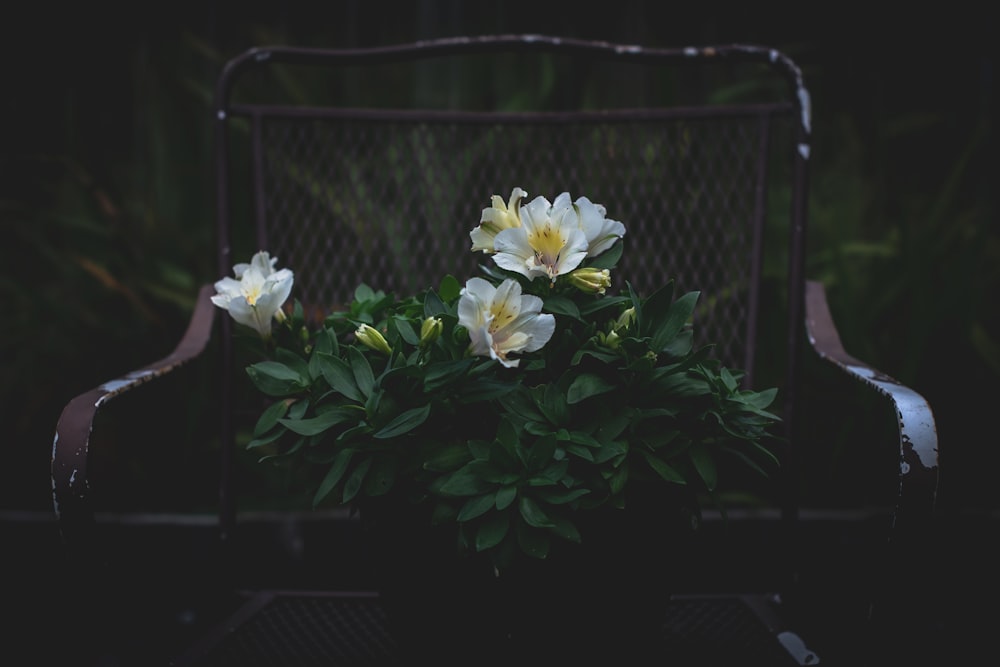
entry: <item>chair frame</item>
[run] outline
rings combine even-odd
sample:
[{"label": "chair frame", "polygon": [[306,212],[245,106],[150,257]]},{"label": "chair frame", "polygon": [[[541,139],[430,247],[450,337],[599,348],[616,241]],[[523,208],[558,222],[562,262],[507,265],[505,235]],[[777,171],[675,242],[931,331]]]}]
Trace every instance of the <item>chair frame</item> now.
[{"label": "chair frame", "polygon": [[[253,48],[230,59],[218,77],[213,106],[215,130],[218,243],[217,265],[220,276],[228,274],[233,264],[230,144],[229,125],[235,117],[252,117],[262,111],[232,100],[236,80],[249,72],[274,65],[346,65],[389,62],[402,58],[435,58],[458,54],[486,54],[510,50],[565,53],[569,55],[634,62],[694,63],[707,60],[754,62],[772,67],[784,78],[791,94],[795,127],[788,276],[788,325],[785,342],[790,351],[784,396],[786,414],[792,414],[801,381],[801,358],[807,343],[818,359],[878,392],[897,416],[899,459],[897,496],[888,524],[892,544],[901,530],[921,531],[934,511],[938,480],[937,434],[931,407],[921,395],[880,370],[850,355],[844,348],[832,317],[823,283],[805,278],[805,246],[811,122],[810,97],[799,68],[789,57],[775,49],[751,45],[674,48],[653,48],[535,35],[500,35],[465,38],[451,38],[369,49],[313,49],[278,46]],[[219,316],[209,298],[215,290],[210,283],[201,287],[186,331],[175,349],[165,357],[114,380],[99,385],[69,401],[59,418],[52,450],[52,476],[54,507],[65,542],[81,554],[97,549],[92,533],[96,522],[87,464],[97,412],[123,393],[160,378],[203,355],[218,324],[224,369],[234,366],[231,318]],[[235,431],[231,419],[221,422],[221,452],[219,534],[225,544],[237,528],[237,511],[232,478]],[[791,525],[798,518],[798,504],[790,482],[783,491],[782,519]],[[231,414],[234,398],[229,383],[223,383],[222,413]],[[258,243],[266,248],[265,220],[257,218]],[[790,480],[794,475],[794,452],[784,465],[783,475]],[[809,655],[792,656],[808,665]]]}]

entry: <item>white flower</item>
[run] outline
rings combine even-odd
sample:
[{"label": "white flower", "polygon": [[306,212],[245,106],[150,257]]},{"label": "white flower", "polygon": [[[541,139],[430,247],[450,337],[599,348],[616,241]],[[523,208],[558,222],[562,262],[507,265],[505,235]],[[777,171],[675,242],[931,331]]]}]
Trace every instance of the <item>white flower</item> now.
[{"label": "white flower", "polygon": [[272,258],[267,251],[260,251],[253,256],[250,263],[237,263],[233,269],[236,280],[241,280],[245,272],[252,267],[256,268],[266,277],[270,276],[276,272],[277,257]]},{"label": "white flower", "polygon": [[506,279],[497,287],[483,278],[470,278],[462,290],[458,305],[459,324],[468,329],[471,341],[470,346],[472,353],[481,356],[489,356],[509,368],[518,366],[519,360],[508,359],[508,354],[536,351],[545,345],[553,335],[555,327],[554,315],[541,313],[542,301],[538,296],[522,295],[521,285],[514,279]]},{"label": "white flower", "polygon": [[579,216],[580,226],[586,237],[588,245],[587,257],[594,257],[609,249],[615,242],[625,234],[624,223],[606,218],[606,208],[602,205],[593,203],[586,196],[581,196],[573,203]]},{"label": "white flower", "polygon": [[285,269],[275,270],[276,258],[271,258],[267,252],[261,251],[254,255],[249,264],[243,263],[234,266],[234,274],[237,278],[225,277],[215,283],[216,294],[211,297],[212,302],[217,306],[228,311],[236,322],[255,329],[264,340],[269,339],[271,334],[272,318],[283,319],[282,306],[289,296],[293,285],[294,277],[292,271]]},{"label": "white flower", "polygon": [[490,254],[495,253],[494,241],[497,234],[502,230],[521,226],[519,210],[521,199],[527,196],[527,192],[519,187],[514,187],[507,203],[498,195],[492,195],[491,200],[491,207],[483,209],[479,226],[470,232],[472,243],[472,250]]},{"label": "white flower", "polygon": [[519,273],[530,279],[541,276],[548,277],[553,283],[559,275],[569,272],[576,268],[587,255],[588,245],[587,237],[580,226],[578,215],[567,193],[562,193],[552,205],[545,197],[539,196],[520,209],[521,226],[500,231],[494,240],[495,255],[494,260],[499,267]]}]

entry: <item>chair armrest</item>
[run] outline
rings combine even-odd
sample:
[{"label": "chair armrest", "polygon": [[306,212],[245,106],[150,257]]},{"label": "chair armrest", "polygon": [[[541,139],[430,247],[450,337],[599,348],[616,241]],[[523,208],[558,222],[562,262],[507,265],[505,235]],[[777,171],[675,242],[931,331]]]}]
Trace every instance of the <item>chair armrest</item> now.
[{"label": "chair armrest", "polygon": [[90,438],[96,416],[99,410],[110,401],[125,392],[147,382],[164,376],[200,355],[204,350],[211,335],[216,308],[209,298],[215,293],[213,285],[204,285],[200,290],[185,333],[173,351],[167,356],[117,379],[102,384],[74,398],[64,407],[57,424],[51,459],[51,475],[54,507],[65,542],[75,542],[94,521],[94,511],[90,501],[87,472]]},{"label": "chair armrest", "polygon": [[831,363],[880,392],[890,401],[897,417],[900,453],[899,484],[896,508],[893,519],[893,526],[930,519],[935,506],[938,482],[938,439],[934,417],[927,401],[918,393],[895,379],[848,354],[842,344],[828,305],[824,286],[818,281],[807,281],[805,299],[806,332],[810,343],[821,359]]}]

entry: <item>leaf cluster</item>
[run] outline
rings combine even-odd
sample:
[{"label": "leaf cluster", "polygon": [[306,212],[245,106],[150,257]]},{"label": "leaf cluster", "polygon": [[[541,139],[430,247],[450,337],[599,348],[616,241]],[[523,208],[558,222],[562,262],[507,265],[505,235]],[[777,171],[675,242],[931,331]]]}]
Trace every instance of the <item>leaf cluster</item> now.
[{"label": "leaf cluster", "polygon": [[[304,322],[299,304],[274,338],[272,354],[246,369],[252,383],[273,402],[258,418],[249,447],[261,451],[261,460],[302,465],[318,471],[313,503],[363,506],[366,499],[386,497],[428,505],[434,524],[454,523],[461,548],[490,554],[498,568],[522,554],[545,559],[556,540],[583,541],[587,515],[600,508],[624,508],[641,490],[665,486],[686,487],[715,497],[720,487],[719,457],[730,455],[763,475],[778,463],[767,443],[779,418],[769,410],[777,390],[755,391],[740,388],[741,372],[723,367],[711,356],[711,347],[694,348],[691,319],[699,294],[693,292],[674,297],[672,282],[645,298],[628,285],[621,295],[592,295],[563,284],[520,278],[526,291],[543,297],[543,310],[556,318],[556,334],[540,351],[523,355],[517,368],[507,368],[491,358],[470,355],[468,332],[459,324],[457,310],[462,286],[450,275],[436,288],[400,300],[361,284],[348,308],[330,314],[314,332]],[[356,332],[362,324],[374,327],[387,343],[389,353],[359,342]],[[441,321],[437,335],[424,338],[420,332],[428,317]],[[495,282],[511,276],[506,271],[482,269]],[[613,265],[621,249],[598,258]]]}]

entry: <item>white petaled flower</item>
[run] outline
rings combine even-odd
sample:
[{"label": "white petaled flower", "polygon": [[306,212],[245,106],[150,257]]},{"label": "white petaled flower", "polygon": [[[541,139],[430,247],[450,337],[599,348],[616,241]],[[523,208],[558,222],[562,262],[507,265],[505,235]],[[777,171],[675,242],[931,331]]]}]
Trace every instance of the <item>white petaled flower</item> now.
[{"label": "white petaled flower", "polygon": [[498,287],[483,278],[470,278],[462,290],[458,305],[459,324],[468,330],[470,337],[470,350],[478,356],[489,356],[509,368],[517,367],[520,360],[507,358],[510,353],[532,352],[542,348],[552,337],[555,327],[554,315],[541,313],[542,299],[533,295],[523,295],[520,284],[516,280],[506,279]]},{"label": "white petaled flower", "polygon": [[479,226],[469,232],[472,240],[472,251],[480,251],[484,253],[491,254],[495,252],[494,241],[498,233],[504,230],[520,226],[520,200],[528,195],[521,187],[514,187],[507,203],[498,195],[492,195],[491,200],[491,207],[483,209]]},{"label": "white petaled flower", "polygon": [[233,267],[234,276],[238,281],[242,278],[247,269],[255,266],[266,278],[277,272],[276,267],[278,257],[271,257],[267,251],[258,251],[251,259],[251,263],[238,263]]},{"label": "white petaled flower", "polygon": [[588,244],[586,236],[579,223],[579,217],[567,193],[562,193],[552,205],[543,195],[538,197],[520,208],[521,226],[504,230],[498,233],[494,241],[495,250],[494,261],[502,268],[516,272],[530,279],[541,276],[547,277],[553,282],[561,275],[569,272],[576,268],[587,255]]},{"label": "white petaled flower", "polygon": [[268,253],[261,251],[254,255],[249,264],[243,263],[234,266],[234,274],[238,279],[227,277],[221,279],[214,284],[217,294],[211,297],[212,302],[217,306],[228,311],[234,320],[238,323],[255,329],[264,340],[270,339],[273,318],[283,319],[284,315],[281,308],[290,295],[294,280],[293,272],[288,269],[275,270],[276,258],[270,258]]},{"label": "white petaled flower", "polygon": [[587,256],[594,257],[609,249],[618,239],[623,237],[625,233],[625,225],[619,221],[606,219],[606,208],[602,205],[593,203],[586,196],[581,196],[575,202],[574,206],[579,216],[580,226],[586,237],[588,245]]}]

